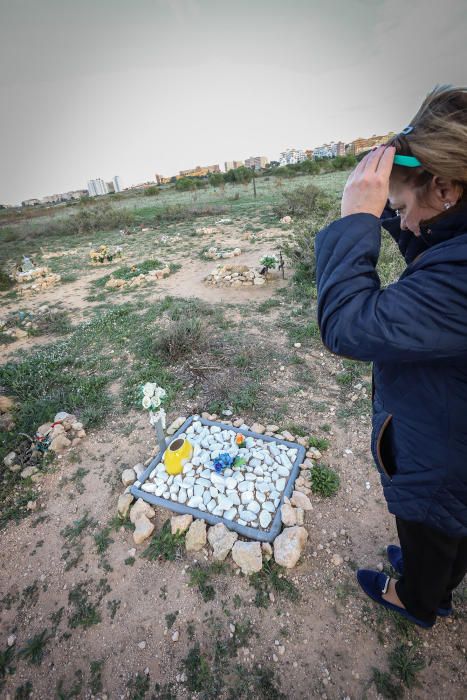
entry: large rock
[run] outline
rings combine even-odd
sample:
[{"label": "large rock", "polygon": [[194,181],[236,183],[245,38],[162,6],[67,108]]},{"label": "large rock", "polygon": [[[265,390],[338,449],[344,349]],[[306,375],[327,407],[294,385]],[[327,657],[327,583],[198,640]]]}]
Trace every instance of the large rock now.
[{"label": "large rock", "polygon": [[131,493],[125,493],[120,495],[118,499],[117,509],[118,513],[121,517],[125,518],[134,499]]},{"label": "large rock", "polygon": [[236,541],[232,550],[232,558],[240,567],[243,573],[247,575],[260,571],[262,567],[262,555],[261,544],[258,542],[252,542]]},{"label": "large rock", "polygon": [[15,403],[14,399],[8,396],[0,396],[0,413],[7,413],[12,411],[15,407]]},{"label": "large rock", "polygon": [[154,525],[143,513],[137,520],[135,524],[135,529],[133,535],[134,541],[136,544],[140,544],[150,536],[154,530]]},{"label": "large rock", "polygon": [[202,549],[206,543],[207,539],[206,530],[206,521],[199,519],[193,521],[187,533],[185,543],[187,551],[198,551]]},{"label": "large rock", "polygon": [[153,508],[146,502],[140,498],[133,506],[130,511],[130,521],[135,524],[137,520],[144,515],[148,518],[151,518],[155,516],[155,512]]},{"label": "large rock", "polygon": [[288,527],[297,525],[297,519],[295,509],[291,505],[284,503],[281,507],[281,515],[282,523]]},{"label": "large rock", "polygon": [[182,515],[176,516],[171,517],[171,530],[172,534],[176,534],[177,532],[183,534],[190,526],[193,521],[193,516],[190,514],[186,514]]},{"label": "large rock", "polygon": [[52,424],[53,423],[49,422],[41,425],[36,431],[37,435],[44,437],[49,434],[52,428]]},{"label": "large rock", "polygon": [[122,472],[122,476],[121,479],[124,486],[128,486],[133,484],[134,483],[136,479],[136,475],[134,470],[132,469],[126,469]]},{"label": "large rock", "polygon": [[54,438],[50,444],[49,449],[59,454],[63,453],[71,446],[71,442],[63,433],[58,435]]},{"label": "large rock", "polygon": [[299,491],[295,490],[291,498],[291,503],[298,508],[302,508],[305,511],[309,511],[313,510],[312,504],[309,498],[303,493]]},{"label": "large rock", "polygon": [[209,529],[207,537],[213,549],[213,558],[216,560],[222,561],[227,557],[238,537],[237,533],[229,530],[223,523],[219,523]]},{"label": "large rock", "polygon": [[254,423],[250,428],[251,432],[255,433],[262,434],[265,432],[266,428],[262,424],[258,423]]},{"label": "large rock", "polygon": [[278,564],[287,568],[293,568],[298,561],[308,538],[308,534],[305,527],[295,526],[293,527],[285,528],[281,534],[274,540],[274,556],[275,560]]}]

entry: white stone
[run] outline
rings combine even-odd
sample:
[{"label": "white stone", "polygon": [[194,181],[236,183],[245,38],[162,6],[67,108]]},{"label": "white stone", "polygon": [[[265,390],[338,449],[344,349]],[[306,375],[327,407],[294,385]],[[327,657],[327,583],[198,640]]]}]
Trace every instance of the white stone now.
[{"label": "white stone", "polygon": [[267,528],[271,522],[272,518],[271,514],[267,511],[266,510],[262,510],[259,517],[259,521],[262,528]]},{"label": "white stone", "polygon": [[276,480],[275,485],[277,491],[282,492],[284,489],[286,485],[286,479],[284,478],[280,478]]},{"label": "white stone", "polygon": [[252,512],[248,510],[240,510],[239,513],[239,517],[243,520],[247,522],[250,522],[256,519],[257,515],[257,514]]},{"label": "white stone", "polygon": [[245,505],[249,503],[254,500],[254,492],[252,491],[246,491],[241,494],[241,503]]},{"label": "white stone", "polygon": [[224,524],[220,523],[208,529],[207,536],[208,540],[213,549],[213,558],[216,560],[222,561],[227,557],[238,537],[237,533],[227,529]]}]

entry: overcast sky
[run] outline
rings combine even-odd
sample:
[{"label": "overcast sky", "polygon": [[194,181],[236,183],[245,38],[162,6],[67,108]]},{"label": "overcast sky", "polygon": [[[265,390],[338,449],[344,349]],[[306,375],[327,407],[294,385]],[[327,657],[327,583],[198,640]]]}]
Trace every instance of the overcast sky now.
[{"label": "overcast sky", "polygon": [[23,199],[86,187],[88,178],[121,176],[124,186],[153,179],[155,173],[169,175],[197,165],[212,164],[259,154],[274,159],[288,146],[309,148],[330,140],[345,140],[404,128],[424,97],[436,83],[465,84],[467,59],[467,0],[209,0],[0,0],[0,152],[1,156],[0,203],[16,203]]}]

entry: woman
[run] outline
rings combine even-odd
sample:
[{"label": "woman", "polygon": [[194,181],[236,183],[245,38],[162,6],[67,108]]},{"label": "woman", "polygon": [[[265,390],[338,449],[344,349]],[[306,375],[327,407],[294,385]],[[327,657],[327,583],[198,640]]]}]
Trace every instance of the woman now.
[{"label": "woman", "polygon": [[[316,238],[318,319],[324,344],[335,354],[373,363],[373,425],[371,446],[390,513],[394,513],[401,547],[388,546],[388,557],[400,577],[397,581],[377,571],[361,570],[356,574],[361,587],[372,599],[423,627],[431,627],[439,616],[450,615],[452,592],[467,572],[467,89],[440,86],[428,95],[411,123],[387,145],[371,151],[352,172],[344,190],[341,207],[342,218],[321,231]],[[395,239],[408,265],[398,281],[381,290],[376,268],[380,247],[381,223]]]}]

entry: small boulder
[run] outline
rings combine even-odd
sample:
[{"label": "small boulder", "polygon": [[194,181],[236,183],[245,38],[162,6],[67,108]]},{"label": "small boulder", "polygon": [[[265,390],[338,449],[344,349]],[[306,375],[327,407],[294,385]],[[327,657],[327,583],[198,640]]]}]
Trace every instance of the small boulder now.
[{"label": "small boulder", "polygon": [[43,424],[37,429],[36,434],[39,436],[44,437],[44,436],[48,435],[52,428],[52,423],[48,422]]},{"label": "small boulder", "polygon": [[213,558],[216,560],[223,561],[227,557],[238,537],[237,533],[229,530],[223,523],[219,523],[209,528],[207,538],[213,549]]},{"label": "small boulder", "polygon": [[262,434],[265,432],[266,428],[262,424],[258,423],[254,423],[251,427],[251,432]]},{"label": "small boulder", "polygon": [[2,396],[4,395],[0,396],[0,413],[7,413],[12,411],[15,407],[15,403],[14,399],[8,396]]},{"label": "small boulder", "polygon": [[83,425],[82,423],[77,421],[71,424],[71,429],[75,431],[79,431],[83,429]]},{"label": "small boulder", "polygon": [[278,564],[287,568],[293,568],[298,561],[308,538],[308,533],[304,527],[296,526],[294,527],[285,528],[281,534],[274,540],[274,556],[275,560]]},{"label": "small boulder", "polygon": [[318,449],[314,447],[310,447],[306,454],[307,458],[318,460],[322,458],[322,454],[321,453]]},{"label": "small boulder", "polygon": [[200,518],[192,522],[186,536],[185,545],[187,551],[200,551],[205,545],[207,540],[206,527],[206,522]]},{"label": "small boulder", "polygon": [[182,515],[176,516],[171,517],[171,532],[174,536],[177,532],[183,534],[190,526],[193,520],[193,516],[190,514],[186,514]]},{"label": "small boulder", "polygon": [[154,525],[143,513],[137,520],[135,524],[135,529],[133,535],[134,540],[135,544],[140,544],[150,536],[154,530]]},{"label": "small boulder", "polygon": [[30,466],[22,470],[20,475],[22,479],[30,478],[39,472],[38,468],[34,466]]},{"label": "small boulder", "polygon": [[5,457],[3,461],[5,466],[9,468],[15,464],[17,457],[16,453],[14,451],[10,451]]},{"label": "small boulder", "polygon": [[281,507],[281,518],[282,522],[286,527],[295,526],[297,523],[297,519],[295,510],[290,504],[284,503]]},{"label": "small boulder", "polygon": [[155,512],[153,508],[146,502],[140,498],[136,502],[132,507],[130,511],[130,521],[135,524],[137,520],[144,515],[145,517],[150,518],[155,517]]},{"label": "small boulder", "polygon": [[60,434],[54,438],[50,444],[49,449],[56,453],[61,454],[65,452],[71,446],[71,442],[64,434]]},{"label": "small boulder", "polygon": [[126,518],[127,514],[132,503],[134,498],[130,493],[126,493],[119,496],[118,500],[117,509],[118,513],[121,517]]},{"label": "small boulder", "polygon": [[258,542],[246,542],[237,540],[234,545],[232,551],[232,557],[235,563],[239,565],[243,573],[247,575],[258,572],[262,569],[262,555],[261,544]]},{"label": "small boulder", "polygon": [[305,511],[309,511],[313,510],[312,504],[309,498],[305,494],[300,491],[295,490],[292,495],[291,500],[292,505],[297,506],[295,507],[301,508]]},{"label": "small boulder", "polygon": [[136,475],[133,469],[125,469],[122,474],[122,475],[121,479],[124,486],[128,486],[134,483],[136,479]]}]

